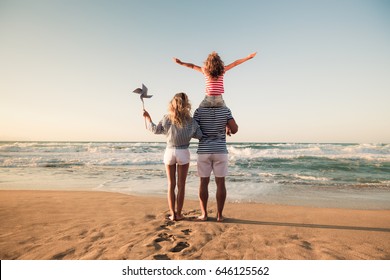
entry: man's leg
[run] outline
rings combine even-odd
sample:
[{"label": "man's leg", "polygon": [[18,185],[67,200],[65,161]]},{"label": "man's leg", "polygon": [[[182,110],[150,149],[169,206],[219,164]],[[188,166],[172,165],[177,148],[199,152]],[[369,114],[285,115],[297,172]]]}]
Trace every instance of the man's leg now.
[{"label": "man's leg", "polygon": [[199,197],[200,201],[200,205],[202,213],[203,214],[199,217],[197,218],[200,220],[206,221],[208,217],[207,212],[207,204],[209,195],[208,191],[208,187],[210,179],[210,177],[201,177],[200,180]]},{"label": "man's leg", "polygon": [[226,199],[227,194],[226,190],[225,181],[225,177],[216,177],[215,179],[217,187],[216,196],[218,213],[217,216],[217,221],[222,222],[224,219],[222,212],[223,212],[224,206]]}]

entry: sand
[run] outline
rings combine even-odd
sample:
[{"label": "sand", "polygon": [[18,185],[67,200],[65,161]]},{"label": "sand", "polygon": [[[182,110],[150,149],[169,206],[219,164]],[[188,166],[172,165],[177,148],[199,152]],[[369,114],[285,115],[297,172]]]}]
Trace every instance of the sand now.
[{"label": "sand", "polygon": [[390,210],[361,210],[316,208],[276,205],[252,204],[226,204],[224,213],[227,218],[224,223],[216,222],[215,203],[210,202],[209,212],[210,220],[202,223],[193,218],[200,214],[198,201],[186,201],[184,209],[186,219],[175,223],[167,220],[168,211],[166,198],[143,197],[104,192],[46,191],[0,191],[0,259],[45,260],[60,259],[83,260],[93,260],[100,259],[119,260],[123,259],[138,260],[168,259],[185,260],[201,259],[248,260],[258,259],[283,260],[287,259],[302,260],[344,259],[353,260],[359,259],[370,260],[390,259]]}]

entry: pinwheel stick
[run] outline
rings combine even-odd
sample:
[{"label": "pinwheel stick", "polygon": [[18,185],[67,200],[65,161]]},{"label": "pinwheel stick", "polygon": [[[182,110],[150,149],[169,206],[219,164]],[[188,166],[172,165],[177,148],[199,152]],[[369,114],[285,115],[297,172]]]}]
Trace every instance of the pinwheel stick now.
[{"label": "pinwheel stick", "polygon": [[[145,111],[144,102],[142,98],[141,98],[143,109],[143,111]],[[147,126],[146,117],[144,117],[145,128],[147,128]]]}]

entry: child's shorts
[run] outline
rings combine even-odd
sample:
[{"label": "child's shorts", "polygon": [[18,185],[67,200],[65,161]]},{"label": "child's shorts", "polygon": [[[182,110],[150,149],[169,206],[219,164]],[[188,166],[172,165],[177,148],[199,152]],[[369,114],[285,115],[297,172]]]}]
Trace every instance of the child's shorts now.
[{"label": "child's shorts", "polygon": [[206,177],[210,177],[211,173],[212,171],[214,175],[216,177],[226,177],[228,174],[228,154],[198,154],[197,164],[198,176],[203,178]]},{"label": "child's shorts", "polygon": [[222,97],[222,95],[216,95],[212,96],[206,95],[202,102],[200,103],[199,107],[225,107],[226,105]]},{"label": "child's shorts", "polygon": [[188,164],[190,161],[190,154],[189,149],[180,149],[170,148],[166,148],[164,155],[164,164],[169,165],[177,164],[182,165]]}]

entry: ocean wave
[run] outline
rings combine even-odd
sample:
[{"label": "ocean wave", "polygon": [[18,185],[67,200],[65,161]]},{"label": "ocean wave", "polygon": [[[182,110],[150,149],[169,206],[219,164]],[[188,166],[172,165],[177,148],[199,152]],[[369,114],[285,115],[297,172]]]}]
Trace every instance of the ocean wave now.
[{"label": "ocean wave", "polygon": [[0,142],[0,167],[60,167],[83,166],[81,165],[114,166],[151,165],[162,162],[162,155],[165,143],[121,143],[111,142],[104,143],[62,142]]},{"label": "ocean wave", "polygon": [[106,167],[145,166],[151,166],[159,164],[163,164],[162,159],[152,160],[139,159],[131,160],[122,160],[118,159],[104,160],[69,160],[69,159],[61,161],[62,160],[52,160],[37,158],[13,158],[11,159],[0,160],[0,168],[32,168],[41,167],[60,168],[69,167],[67,168],[84,166],[93,167],[93,166]]},{"label": "ocean wave", "polygon": [[129,152],[140,152],[153,150],[160,150],[165,147],[165,143],[155,142],[151,143],[133,142],[66,142],[0,142],[0,153],[13,153],[17,152],[30,153],[32,152],[37,153],[81,153],[79,152],[96,153]]},{"label": "ocean wave", "polygon": [[293,174],[292,177],[298,179],[298,180],[309,181],[320,181],[324,182],[326,181],[330,181],[330,178],[324,177],[318,177],[310,175]]},{"label": "ocean wave", "polygon": [[338,159],[360,159],[369,161],[390,162],[390,144],[246,144],[242,145],[238,144],[228,145],[229,157],[231,161],[249,159],[290,159],[305,158]]},{"label": "ocean wave", "polygon": [[[249,182],[282,185],[339,185],[374,184],[388,186],[390,179],[390,144],[349,144],[261,143],[232,143],[228,145],[229,157],[229,169],[231,173],[228,177],[235,182]],[[107,168],[122,170],[134,168],[144,169],[157,166],[164,170],[162,159],[166,143],[158,142],[148,143],[138,142],[0,142],[0,169],[12,168],[81,169],[85,168],[93,170]],[[196,169],[196,145],[191,144],[190,148],[191,156],[190,167]]]}]

